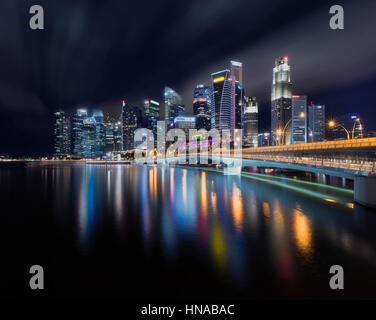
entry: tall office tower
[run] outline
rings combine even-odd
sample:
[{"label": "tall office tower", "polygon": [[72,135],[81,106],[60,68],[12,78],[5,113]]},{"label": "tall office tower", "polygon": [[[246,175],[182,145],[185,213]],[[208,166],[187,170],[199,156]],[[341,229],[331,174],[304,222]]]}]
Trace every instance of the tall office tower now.
[{"label": "tall office tower", "polygon": [[157,139],[156,134],[157,136],[157,122],[159,119],[160,110],[160,106],[159,102],[152,100],[149,99],[144,101],[144,118],[145,124],[144,124],[146,128],[152,130],[154,135],[155,143],[156,144]]},{"label": "tall office tower", "polygon": [[119,152],[123,150],[123,138],[122,123],[121,116],[120,116],[118,121],[115,121],[113,125],[114,143],[114,150],[115,152]]},{"label": "tall office tower", "polygon": [[72,131],[71,129],[72,137],[71,135],[72,146],[73,156],[77,158],[79,158],[83,157],[83,143],[84,135],[83,131],[84,125],[84,120],[88,117],[88,113],[87,109],[82,108],[77,110],[75,114],[73,114],[72,119]]},{"label": "tall office tower", "polygon": [[243,84],[242,67],[242,63],[240,62],[235,61],[231,61],[231,75],[232,79],[235,83],[233,84],[234,88],[235,108],[235,128],[238,129],[243,129],[244,123],[244,91]]},{"label": "tall office tower", "polygon": [[115,121],[114,119],[110,119],[105,123],[106,131],[106,139],[105,137],[106,142],[105,151],[106,153],[113,152],[118,152],[122,151],[122,130],[121,121]]},{"label": "tall office tower", "polygon": [[115,150],[114,129],[114,122],[108,121],[106,121],[105,126],[105,154],[116,151]]},{"label": "tall office tower", "polygon": [[219,130],[229,129],[233,132],[235,125],[235,111],[234,86],[235,82],[231,80],[230,74],[230,70],[226,69],[212,74],[212,89],[211,120],[211,128],[215,128]]},{"label": "tall office tower", "polygon": [[94,117],[88,117],[83,120],[82,135],[82,156],[85,158],[95,158],[95,153],[96,131],[96,121]]},{"label": "tall office tower", "polygon": [[173,124],[174,118],[185,111],[185,107],[183,103],[182,99],[179,94],[172,89],[168,87],[165,87],[164,91],[165,113],[165,119],[167,127],[168,128],[174,127],[173,126]]},{"label": "tall office tower", "polygon": [[196,118],[196,129],[201,130],[199,129],[204,129],[208,131],[211,129],[211,94],[210,87],[206,87],[203,85],[197,85],[194,90],[193,111]]},{"label": "tall office tower", "polygon": [[278,144],[282,139],[287,144],[289,144],[291,140],[291,126],[288,126],[292,116],[291,108],[292,90],[292,85],[290,77],[290,67],[288,63],[288,57],[283,58],[277,58],[275,61],[275,66],[273,69],[273,79],[271,95],[271,131],[273,143]]},{"label": "tall office tower", "polygon": [[235,79],[236,83],[239,83],[242,87],[243,85],[242,66],[242,63],[240,62],[235,61],[231,61],[231,76]]},{"label": "tall office tower", "polygon": [[70,119],[68,115],[63,111],[58,111],[54,113],[55,124],[54,122],[54,141],[55,157],[61,158],[67,156],[71,154],[71,130]]},{"label": "tall office tower", "polygon": [[244,120],[244,130],[243,147],[258,147],[258,105],[256,97],[245,97]]},{"label": "tall office tower", "polygon": [[310,140],[310,142],[315,142],[324,141],[325,137],[325,105],[314,105],[312,104],[308,106],[308,115],[309,123],[308,127],[309,135],[311,135]]},{"label": "tall office tower", "polygon": [[292,98],[292,144],[307,143],[307,97],[303,95],[293,95]]},{"label": "tall office tower", "polygon": [[142,116],[141,111],[138,107],[129,105],[123,100],[122,114],[123,136],[123,151],[131,150],[135,148],[134,141],[134,134],[137,128],[140,128],[142,124]]},{"label": "tall office tower", "polygon": [[93,113],[93,117],[95,121],[95,134],[94,153],[94,157],[96,158],[100,158],[104,156],[105,155],[106,137],[106,128],[104,122],[103,112],[100,110],[94,110]]}]

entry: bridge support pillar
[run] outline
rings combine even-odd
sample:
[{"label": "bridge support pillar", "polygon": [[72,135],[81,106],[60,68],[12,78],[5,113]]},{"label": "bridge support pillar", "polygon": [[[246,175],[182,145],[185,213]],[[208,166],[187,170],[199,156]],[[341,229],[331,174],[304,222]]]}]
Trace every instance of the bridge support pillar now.
[{"label": "bridge support pillar", "polygon": [[376,208],[376,177],[372,177],[360,176],[359,177],[355,177],[354,184],[354,201],[365,206],[373,208]]}]

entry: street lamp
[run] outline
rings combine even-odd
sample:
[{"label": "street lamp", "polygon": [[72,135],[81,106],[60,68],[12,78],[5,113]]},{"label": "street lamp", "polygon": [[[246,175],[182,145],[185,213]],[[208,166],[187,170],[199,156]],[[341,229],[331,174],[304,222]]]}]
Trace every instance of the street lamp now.
[{"label": "street lamp", "polygon": [[342,125],[338,123],[337,124],[334,120],[330,120],[332,121],[329,121],[328,126],[329,124],[329,127],[333,128],[337,126],[343,128],[345,131],[347,135],[347,139],[350,140],[350,134],[348,130]]}]

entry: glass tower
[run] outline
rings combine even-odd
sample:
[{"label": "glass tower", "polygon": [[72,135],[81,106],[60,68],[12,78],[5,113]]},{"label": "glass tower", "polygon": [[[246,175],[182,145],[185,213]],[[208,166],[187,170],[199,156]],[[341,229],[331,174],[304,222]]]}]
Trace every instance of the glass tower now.
[{"label": "glass tower", "polygon": [[258,105],[256,97],[245,97],[244,120],[244,132],[243,147],[258,147]]},{"label": "glass tower", "polygon": [[105,155],[106,137],[106,128],[104,122],[103,112],[100,110],[94,110],[93,115],[93,117],[95,121],[95,132],[94,153],[94,157],[96,158],[100,158],[104,156]]},{"label": "glass tower", "polygon": [[148,129],[153,130],[155,145],[157,140],[156,134],[157,136],[157,122],[159,119],[160,110],[160,106],[159,102],[152,100],[149,99],[144,101],[144,119],[145,123],[144,126]]},{"label": "glass tower", "polygon": [[292,98],[292,144],[307,143],[307,97],[302,95],[293,95]]},{"label": "glass tower", "polygon": [[95,156],[95,152],[96,130],[96,121],[94,117],[88,117],[83,120],[83,122],[81,147],[82,149],[82,156],[85,158],[94,158]]},{"label": "glass tower", "polygon": [[201,130],[199,129],[204,129],[208,131],[211,129],[211,119],[210,121],[211,113],[211,92],[210,87],[206,87],[203,85],[197,85],[194,91],[193,110],[196,117],[196,129]]},{"label": "glass tower", "polygon": [[174,118],[180,114],[184,113],[185,109],[182,99],[179,94],[172,89],[168,87],[165,87],[164,91],[165,113],[165,119],[167,127],[168,128],[169,128],[173,127],[174,119]]},{"label": "glass tower", "polygon": [[309,127],[310,131],[309,134],[312,135],[312,142],[317,142],[326,140],[325,139],[325,105],[314,105],[312,104],[308,106],[308,111]]},{"label": "glass tower", "polygon": [[71,126],[69,116],[63,111],[57,111],[54,114],[55,123],[54,121],[54,141],[55,157],[61,158],[66,157],[71,154]]},{"label": "glass tower", "polygon": [[275,66],[273,69],[273,78],[271,94],[271,133],[274,144],[277,144],[280,139],[283,139],[282,134],[284,137],[285,144],[289,144],[291,140],[291,126],[288,126],[292,116],[291,106],[292,100],[292,85],[290,77],[290,66],[288,62],[288,57],[283,57],[275,59]]},{"label": "glass tower", "polygon": [[131,150],[134,149],[134,134],[137,128],[140,128],[142,124],[142,119],[141,110],[136,106],[131,106],[123,100],[122,113],[123,136],[123,151]]},{"label": "glass tower", "polygon": [[230,70],[226,69],[212,74],[211,77],[212,89],[211,122],[211,128],[215,128],[219,130],[228,129],[233,130],[235,126],[235,116],[234,112],[235,106],[234,93],[235,85],[234,87],[235,82],[231,80],[230,74]]},{"label": "glass tower", "polygon": [[235,128],[238,129],[243,129],[244,123],[244,91],[243,84],[242,67],[242,63],[240,62],[235,61],[231,61],[231,74],[232,80],[236,83],[234,83],[235,113]]},{"label": "glass tower", "polygon": [[88,117],[88,113],[87,109],[82,108],[77,110],[75,114],[72,117],[72,146],[73,156],[77,158],[79,158],[83,157],[83,153],[84,129],[84,120]]}]

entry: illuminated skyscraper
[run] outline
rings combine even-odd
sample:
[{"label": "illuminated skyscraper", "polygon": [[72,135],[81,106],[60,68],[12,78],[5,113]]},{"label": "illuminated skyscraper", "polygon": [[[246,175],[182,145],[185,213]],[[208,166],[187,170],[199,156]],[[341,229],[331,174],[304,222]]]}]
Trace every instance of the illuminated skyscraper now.
[{"label": "illuminated skyscraper", "polygon": [[159,119],[160,110],[160,106],[159,102],[153,100],[147,99],[144,103],[144,127],[153,131],[155,142],[156,144],[157,139],[156,134],[157,136],[157,122]]},{"label": "illuminated skyscraper", "polygon": [[114,132],[114,122],[108,121],[105,124],[106,131],[105,140],[106,141],[105,150],[106,153],[113,152],[115,151]]},{"label": "illuminated skyscraper", "polygon": [[203,85],[197,85],[194,91],[193,110],[196,117],[196,127],[198,130],[203,129],[209,131],[211,127],[211,98],[210,87],[206,87]]},{"label": "illuminated skyscraper", "polygon": [[325,105],[314,105],[312,104],[308,106],[308,110],[309,128],[310,129],[309,133],[312,134],[312,142],[317,142],[326,140],[325,139]]},{"label": "illuminated skyscraper", "polygon": [[236,83],[239,83],[242,87],[243,85],[242,66],[242,63],[240,62],[235,61],[231,61],[231,75],[235,80]]},{"label": "illuminated skyscraper", "polygon": [[292,98],[292,144],[307,143],[307,97],[302,95],[293,95]]},{"label": "illuminated skyscraper", "polygon": [[235,110],[234,87],[235,89],[234,83],[231,79],[230,74],[230,70],[226,69],[212,74],[212,88],[211,121],[211,128],[215,128],[219,130],[228,129],[233,130],[235,126]]},{"label": "illuminated skyscraper", "polygon": [[179,94],[172,89],[168,87],[165,87],[164,91],[165,113],[165,118],[166,124],[168,128],[173,127],[173,124],[174,118],[185,111],[185,107],[183,103],[182,99]]},{"label": "illuminated skyscraper", "polygon": [[95,121],[95,131],[94,152],[94,157],[96,158],[100,158],[104,156],[105,155],[106,135],[106,128],[104,122],[103,112],[100,110],[94,110],[93,113],[93,117]]},{"label": "illuminated skyscraper", "polygon": [[95,153],[96,131],[96,121],[94,117],[88,117],[83,120],[82,135],[82,142],[81,140],[82,156],[85,158],[93,158],[95,157]]},{"label": "illuminated skyscraper", "polygon": [[286,144],[289,144],[291,140],[291,128],[288,124],[292,116],[291,106],[292,100],[292,85],[290,77],[290,67],[288,63],[288,56],[283,58],[277,58],[275,61],[275,66],[273,69],[273,79],[271,95],[271,129],[272,139],[276,145],[279,140],[283,139],[282,135],[284,135],[284,140]]},{"label": "illuminated skyscraper", "polygon": [[83,157],[83,153],[84,151],[83,147],[84,133],[84,120],[88,117],[88,113],[87,109],[81,108],[82,109],[78,109],[76,113],[72,116],[72,146],[73,156],[77,158],[79,158]]},{"label": "illuminated skyscraper", "polygon": [[258,147],[258,105],[257,101],[255,97],[249,98],[251,97],[245,97],[244,120],[244,132],[243,147]]},{"label": "illuminated skyscraper", "polygon": [[106,129],[106,144],[105,151],[106,153],[111,152],[118,152],[122,151],[122,128],[121,121],[112,119],[107,121],[106,121],[105,125]]},{"label": "illuminated skyscraper", "polygon": [[243,82],[242,67],[242,63],[235,61],[231,61],[231,75],[233,82],[234,80],[233,87],[234,95],[235,103],[234,101],[235,107],[235,129],[243,129],[244,125],[244,93]]},{"label": "illuminated skyscraper", "polygon": [[122,115],[123,137],[123,151],[131,150],[134,149],[134,134],[137,128],[140,128],[142,123],[142,117],[141,110],[137,107],[128,105],[123,99],[122,106]]},{"label": "illuminated skyscraper", "polygon": [[70,133],[71,128],[69,116],[63,111],[59,111],[54,113],[55,120],[54,127],[54,141],[55,157],[61,158],[70,155],[71,151],[71,131]]}]

